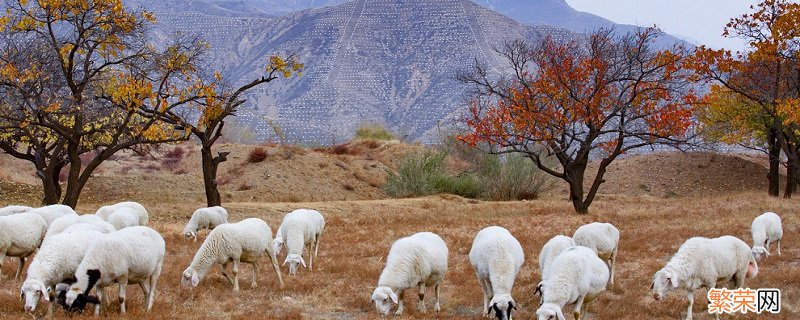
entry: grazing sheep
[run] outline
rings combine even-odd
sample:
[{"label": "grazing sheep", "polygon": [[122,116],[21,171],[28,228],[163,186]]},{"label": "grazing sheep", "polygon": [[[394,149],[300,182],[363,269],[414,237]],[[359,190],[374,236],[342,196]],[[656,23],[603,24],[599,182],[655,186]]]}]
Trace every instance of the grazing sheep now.
[{"label": "grazing sheep", "polygon": [[26,280],[22,284],[20,291],[25,302],[24,307],[25,311],[31,313],[35,311],[38,301],[42,298],[49,303],[47,315],[52,315],[55,302],[55,286],[63,281],[74,278],[77,269],[91,243],[104,236],[106,234],[95,230],[94,225],[87,223],[78,223],[69,227],[67,231],[46,237],[42,244],[40,249],[29,266]]},{"label": "grazing sheep", "polygon": [[547,267],[558,255],[568,248],[576,245],[572,238],[562,235],[557,235],[552,238],[543,246],[541,251],[539,257],[540,274],[544,274]]},{"label": "grazing sheep", "polygon": [[1,208],[0,209],[0,216],[5,216],[20,213],[27,212],[33,209],[32,207],[17,205],[11,205]]},{"label": "grazing sheep", "polygon": [[126,290],[128,284],[139,284],[145,295],[146,311],[152,308],[155,298],[156,284],[161,272],[165,253],[165,242],[159,233],[148,227],[136,226],[116,231],[99,238],[90,245],[75,273],[76,282],[71,285],[69,290],[66,294],[66,304],[82,310],[87,302],[93,302],[94,298],[89,296],[89,291],[97,285],[97,303],[95,307],[95,315],[99,315],[102,300],[109,298],[104,296],[104,288],[115,283],[119,283],[119,297],[121,313],[126,313]]},{"label": "grazing sheep", "polygon": [[129,201],[127,202],[122,202],[114,204],[115,205],[104,206],[98,209],[95,214],[99,216],[105,220],[108,220],[108,217],[116,210],[120,208],[128,208],[132,209],[138,217],[138,221],[137,225],[142,226],[147,226],[149,216],[147,211],[144,206],[136,202]]},{"label": "grazing sheep", "polygon": [[194,238],[195,242],[197,239],[197,234],[200,229],[207,229],[211,230],[221,224],[228,223],[228,214],[227,210],[220,206],[213,206],[215,207],[201,208],[196,210],[192,215],[189,221],[183,231],[183,236]]},{"label": "grazing sheep", "polygon": [[700,237],[694,237],[687,240],[670,260],[665,267],[655,273],[654,279],[651,286],[655,300],[661,300],[672,289],[680,288],[686,290],[689,303],[686,319],[692,319],[692,309],[694,297],[694,290],[701,287],[714,288],[721,286],[732,285],[736,288],[742,288],[746,277],[754,277],[758,272],[758,267],[749,247],[744,241],[732,236],[724,236],[712,239]]},{"label": "grazing sheep", "polygon": [[71,207],[64,205],[50,205],[46,206],[32,209],[27,212],[38,214],[45,220],[48,227],[57,219],[64,216],[77,216],[77,214]]},{"label": "grazing sheep", "polygon": [[[258,260],[266,252],[279,281],[281,289],[284,286],[272,245],[271,246],[272,236],[271,230],[264,220],[256,218],[250,218],[236,223],[221,224],[211,231],[195,255],[190,265],[182,274],[181,285],[196,287],[214,264],[222,264],[221,270],[223,275],[233,286],[234,292],[239,291],[238,275],[240,262],[253,264],[253,275],[251,284],[252,288],[257,286]],[[225,273],[229,262],[233,262],[232,277]]]},{"label": "grazing sheep", "polygon": [[425,288],[433,286],[435,290],[436,299],[434,308],[436,312],[440,311],[440,305],[439,301],[441,284],[448,267],[448,249],[444,241],[436,234],[429,232],[422,232],[403,238],[399,239],[392,244],[386,260],[386,265],[380,276],[377,287],[372,294],[372,300],[375,304],[378,313],[384,316],[389,314],[393,302],[399,306],[394,315],[401,315],[404,309],[403,302],[404,291],[410,288],[419,287],[419,302],[418,309],[423,312],[426,310],[424,302]]},{"label": "grazing sheep", "polygon": [[507,229],[496,226],[492,226],[483,229],[476,235],[469,255],[469,259],[474,268],[483,292],[483,314],[490,314],[493,310],[497,318],[501,320],[511,320],[512,309],[516,309],[514,300],[511,295],[514,282],[519,271],[524,261],[524,252],[519,242]]},{"label": "grazing sheep", "polygon": [[[279,228],[280,234],[280,238],[284,241],[287,248],[287,255],[283,265],[289,264],[289,275],[295,275],[300,264],[307,267],[303,257],[306,245],[308,248],[309,270],[313,270],[313,258],[318,254],[319,242],[320,238],[325,226],[325,222],[323,217],[317,210],[301,209],[297,209],[287,214]],[[273,239],[273,246],[276,242]]]},{"label": "grazing sheep", "polygon": [[61,233],[69,227],[73,225],[82,223],[95,225],[97,226],[96,230],[106,234],[116,230],[113,225],[112,225],[101,218],[93,214],[85,214],[83,215],[69,215],[61,217],[53,221],[48,228],[45,237],[45,239]]},{"label": "grazing sheep", "polygon": [[31,212],[26,212],[7,216],[0,216],[0,276],[2,276],[2,266],[6,256],[19,257],[19,264],[14,279],[18,279],[22,272],[25,262],[25,258],[31,255],[41,244],[46,233],[47,228],[47,224],[45,220],[41,215]]},{"label": "grazing sheep", "polygon": [[538,320],[565,320],[562,309],[567,304],[574,304],[574,316],[576,320],[585,319],[587,312],[587,305],[596,298],[604,291],[609,279],[609,271],[603,260],[598,257],[593,250],[580,246],[575,246],[567,249],[557,256],[547,268],[542,281],[539,286],[542,291],[543,303],[536,312]]},{"label": "grazing sheep", "polygon": [[610,271],[610,277],[609,284],[614,285],[615,264],[620,236],[618,229],[609,223],[599,223],[595,222],[579,227],[574,233],[572,238],[577,246],[584,246],[593,250],[599,257],[605,261]]},{"label": "grazing sheep", "polygon": [[109,215],[106,220],[118,230],[130,227],[139,226],[140,218],[139,214],[133,209],[129,207],[119,207]]},{"label": "grazing sheep", "polygon": [[757,217],[753,220],[751,228],[753,243],[752,252],[756,259],[759,260],[770,255],[769,251],[769,247],[772,242],[777,242],[777,254],[781,256],[780,244],[783,233],[781,219],[778,215],[772,212],[765,212],[765,213]]}]

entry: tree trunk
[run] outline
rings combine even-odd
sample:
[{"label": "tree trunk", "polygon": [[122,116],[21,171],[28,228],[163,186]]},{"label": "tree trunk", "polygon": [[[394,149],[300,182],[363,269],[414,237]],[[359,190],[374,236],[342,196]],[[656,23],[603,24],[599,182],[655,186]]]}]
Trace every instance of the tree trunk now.
[{"label": "tree trunk", "polygon": [[795,173],[797,169],[794,164],[788,162],[787,167],[787,174],[785,182],[784,198],[789,199],[792,197],[793,193],[796,189],[797,181],[795,177]]},{"label": "tree trunk", "polygon": [[800,175],[800,152],[800,144],[792,144],[785,140],[784,151],[787,157],[787,173],[785,183],[784,198],[790,199],[797,187],[797,185]]},{"label": "tree trunk", "polygon": [[776,197],[780,196],[780,159],[781,147],[778,141],[778,134],[777,129],[771,129],[773,128],[767,130],[767,136],[769,160],[768,183],[768,195]]},{"label": "tree trunk", "polygon": [[43,183],[43,189],[42,206],[56,204],[60,201],[62,191],[58,179],[58,173],[54,176],[47,173],[43,171],[38,171],[37,175]]},{"label": "tree trunk", "polygon": [[588,202],[584,201],[584,176],[586,165],[574,164],[564,169],[566,177],[565,181],[569,183],[570,199],[572,203],[575,211],[579,214],[588,214],[588,209],[591,201]]},{"label": "tree trunk", "polygon": [[216,180],[218,165],[222,162],[226,161],[227,159],[228,152],[221,152],[215,157],[212,153],[211,146],[204,145],[201,149],[203,177],[208,207],[217,206],[221,206],[221,197],[218,189],[218,185]]}]

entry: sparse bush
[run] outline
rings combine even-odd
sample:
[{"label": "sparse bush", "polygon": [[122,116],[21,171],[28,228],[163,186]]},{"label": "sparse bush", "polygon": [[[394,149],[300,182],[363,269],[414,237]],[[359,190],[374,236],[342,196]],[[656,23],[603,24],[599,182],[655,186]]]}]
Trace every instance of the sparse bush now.
[{"label": "sparse bush", "polygon": [[348,154],[350,152],[349,147],[347,144],[341,144],[330,147],[328,150],[328,153],[340,155]]},{"label": "sparse bush", "polygon": [[541,170],[529,159],[520,154],[509,154],[503,159],[495,155],[487,155],[482,161],[478,170],[478,174],[484,187],[483,197],[490,200],[501,201],[531,199],[537,198],[544,192],[551,189],[554,185],[555,181],[552,177]]},{"label": "sparse bush", "polygon": [[454,176],[443,176],[443,178],[434,181],[436,190],[441,193],[445,193],[457,195],[467,198],[475,198],[480,197],[484,190],[481,179],[470,173],[464,173]]},{"label": "sparse bush", "polygon": [[389,173],[386,184],[384,186],[384,190],[389,196],[396,197],[406,197],[428,195],[437,193],[436,185],[443,185],[442,179],[447,179],[445,163],[446,153],[442,152],[437,152],[427,151],[425,152],[412,154],[401,160],[396,173]]},{"label": "sparse bush", "polygon": [[386,141],[395,139],[394,135],[381,125],[365,125],[356,129],[355,136],[356,139],[373,140]]},{"label": "sparse bush", "polygon": [[247,162],[252,163],[258,163],[263,161],[266,160],[269,155],[266,149],[262,147],[257,147],[253,149],[252,149],[249,154],[247,160]]}]

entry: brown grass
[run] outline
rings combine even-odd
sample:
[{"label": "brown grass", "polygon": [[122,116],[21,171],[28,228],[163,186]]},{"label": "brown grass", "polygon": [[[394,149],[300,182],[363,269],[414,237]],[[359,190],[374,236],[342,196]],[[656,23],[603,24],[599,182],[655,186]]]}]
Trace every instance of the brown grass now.
[{"label": "brown grass", "polygon": [[[800,229],[800,200],[771,199],[760,193],[744,192],[720,196],[684,198],[680,201],[644,196],[601,196],[593,206],[591,215],[572,214],[567,200],[557,199],[497,203],[468,200],[453,196],[437,196],[418,199],[300,203],[226,203],[232,222],[253,216],[264,218],[274,231],[285,213],[296,208],[319,209],[326,217],[326,228],[314,271],[302,270],[295,276],[289,276],[281,269],[287,286],[281,291],[266,259],[260,265],[259,288],[249,288],[252,267],[243,264],[240,270],[241,291],[237,296],[215,267],[195,289],[186,289],[179,285],[180,272],[187,266],[201,242],[193,243],[178,235],[190,212],[204,203],[186,203],[180,199],[167,203],[145,203],[151,211],[151,224],[164,235],[167,243],[167,256],[153,312],[143,313],[141,291],[135,286],[129,286],[128,319],[213,319],[248,319],[254,316],[265,319],[378,319],[369,298],[384,264],[388,249],[394,240],[421,231],[432,231],[441,235],[450,248],[449,269],[443,285],[441,314],[421,314],[415,310],[416,294],[406,294],[407,319],[481,319],[481,292],[467,256],[475,233],[486,226],[499,225],[508,228],[520,241],[526,253],[526,260],[515,284],[513,294],[520,310],[516,315],[519,319],[532,319],[537,305],[533,291],[540,278],[537,261],[539,250],[551,236],[571,233],[580,225],[594,221],[607,221],[615,224],[621,231],[616,284],[588,306],[591,319],[675,319],[685,316],[685,295],[674,291],[662,302],[652,300],[648,288],[652,276],[688,237],[731,234],[750,242],[749,225],[754,217],[767,210],[776,211],[784,217],[783,255],[771,257],[760,265],[760,276],[745,283],[750,288],[774,287],[782,290],[782,314],[761,317],[755,314],[739,315],[734,319],[798,319],[800,315],[800,284],[796,281],[800,258],[797,233]],[[17,295],[21,281],[5,279],[0,286],[0,313],[3,319],[26,319]],[[696,290],[694,316],[706,320],[704,291]],[[17,261],[6,258],[3,274],[13,273]],[[101,318],[119,318],[118,303],[114,302],[111,310]],[[432,310],[431,291],[426,296],[428,309]],[[82,209],[93,212],[97,205],[92,205]],[[64,318],[63,312],[57,311],[56,318]],[[74,319],[92,319],[89,314]]]},{"label": "brown grass", "polygon": [[252,163],[258,163],[263,161],[266,160],[269,155],[269,154],[265,148],[261,147],[256,147],[250,151],[248,155],[247,162]]}]

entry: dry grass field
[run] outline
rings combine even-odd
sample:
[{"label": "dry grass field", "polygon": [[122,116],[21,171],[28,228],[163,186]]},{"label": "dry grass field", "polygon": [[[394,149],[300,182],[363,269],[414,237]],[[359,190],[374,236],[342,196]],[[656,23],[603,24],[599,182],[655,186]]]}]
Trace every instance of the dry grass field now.
[{"label": "dry grass field", "polygon": [[[683,196],[618,193],[604,193],[595,201],[589,215],[576,215],[562,194],[555,192],[540,200],[511,202],[487,202],[446,195],[421,198],[300,202],[281,202],[247,201],[248,197],[237,197],[225,203],[234,222],[247,217],[261,217],[275,230],[286,212],[296,208],[314,208],[324,213],[327,223],[314,271],[302,270],[295,276],[288,276],[286,267],[282,269],[286,286],[281,290],[266,258],[262,261],[257,288],[250,288],[251,266],[243,264],[240,270],[241,290],[237,295],[215,267],[195,289],[180,287],[180,274],[188,265],[201,242],[186,241],[179,233],[193,210],[205,204],[196,196],[179,197],[165,188],[160,196],[142,197],[162,190],[156,189],[148,193],[120,190],[107,190],[117,197],[93,196],[79,204],[78,212],[92,212],[102,204],[124,200],[117,198],[127,194],[146,205],[151,215],[151,225],[165,236],[167,255],[154,308],[149,314],[143,311],[143,294],[137,286],[128,287],[128,316],[120,316],[117,302],[101,314],[104,319],[378,319],[369,298],[385,262],[385,257],[393,241],[421,230],[439,233],[449,246],[449,269],[443,285],[442,312],[432,313],[432,290],[426,297],[429,314],[416,312],[416,294],[406,294],[407,312],[401,319],[482,319],[481,291],[467,256],[474,235],[485,226],[496,225],[508,228],[520,241],[526,253],[526,260],[514,286],[513,295],[518,304],[517,319],[532,319],[538,304],[534,289],[539,280],[538,253],[548,239],[557,234],[571,235],[578,226],[595,221],[611,222],[621,230],[616,284],[589,305],[589,319],[677,319],[685,316],[686,295],[675,291],[662,301],[654,301],[649,291],[650,280],[685,240],[693,236],[713,237],[732,234],[750,243],[749,227],[753,218],[765,211],[779,212],[784,222],[783,256],[771,256],[759,265],[760,275],[745,282],[749,288],[778,288],[782,290],[782,313],[778,315],[748,315],[722,316],[726,319],[800,319],[800,199],[787,200],[770,198],[760,191],[730,191]],[[41,317],[45,312],[41,302],[35,316],[24,314],[19,297],[20,282],[6,277],[0,280],[0,319],[28,319]],[[0,205],[18,202],[34,204],[36,189],[0,183]],[[695,293],[694,319],[710,319],[705,307],[705,289]],[[16,259],[7,258],[2,270],[6,276],[16,269]],[[689,172],[691,180],[703,179],[702,173]],[[90,312],[72,319],[93,319]],[[58,309],[55,318],[67,318],[66,314]],[[629,188],[643,189],[638,181]],[[149,189],[145,183],[136,190]],[[199,234],[202,240],[208,232]]]}]

